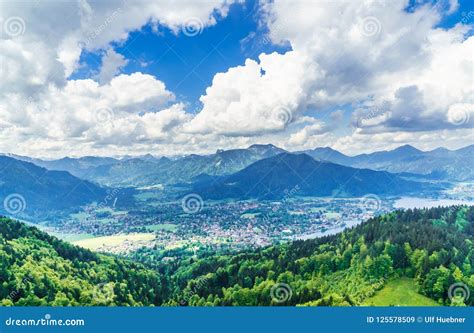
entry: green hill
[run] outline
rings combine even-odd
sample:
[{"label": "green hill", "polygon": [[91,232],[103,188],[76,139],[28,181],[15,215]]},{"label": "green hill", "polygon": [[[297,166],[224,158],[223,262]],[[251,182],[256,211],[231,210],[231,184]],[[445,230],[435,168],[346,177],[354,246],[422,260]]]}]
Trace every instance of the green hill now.
[{"label": "green hill", "polygon": [[5,218],[0,218],[0,305],[35,305],[72,306],[87,305],[140,305],[161,304],[162,281],[156,273],[144,267],[140,264],[110,256],[96,254],[88,250],[71,245],[25,224]]},{"label": "green hill", "polygon": [[[466,299],[461,298],[463,290],[474,290],[474,207],[452,207],[398,211],[382,216],[370,219],[362,224],[339,234],[318,239],[299,241],[231,255],[212,255],[199,259],[188,259],[169,267],[158,264],[157,269],[169,276],[174,290],[166,304],[213,305],[309,305],[313,306],[362,305],[376,295],[377,304],[390,304],[400,298],[405,305],[419,305],[421,297],[409,299],[410,295],[423,295],[433,300],[432,304],[455,305],[473,305],[473,297]],[[412,281],[412,286],[402,294],[397,294],[407,281]],[[149,253],[141,252],[139,258],[147,258]],[[460,229],[459,218],[464,221]]]},{"label": "green hill", "polygon": [[410,278],[403,277],[388,281],[386,285],[379,291],[377,291],[375,295],[365,300],[361,305],[374,306],[440,306],[437,302],[425,296],[418,293],[418,288],[414,280]]},{"label": "green hill", "polygon": [[[158,249],[142,249],[132,256],[133,261],[108,255],[98,254],[72,245],[22,223],[5,218],[0,218],[0,305],[129,305],[133,306],[146,305],[262,306],[271,305],[344,306],[373,304],[380,305],[474,305],[473,296],[463,298],[463,291],[474,290],[474,207],[457,207],[399,211],[371,219],[358,226],[336,235],[311,240],[299,241],[225,255],[208,254],[201,258],[187,257],[170,262],[159,260]],[[136,262],[142,260],[148,267]]]}]

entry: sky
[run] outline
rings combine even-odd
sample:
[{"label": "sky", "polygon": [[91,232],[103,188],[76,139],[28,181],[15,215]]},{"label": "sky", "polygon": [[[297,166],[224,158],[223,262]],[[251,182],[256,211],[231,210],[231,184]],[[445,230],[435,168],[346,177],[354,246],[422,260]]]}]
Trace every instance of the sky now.
[{"label": "sky", "polygon": [[441,147],[456,149],[474,143],[474,65],[474,4],[465,0],[420,1],[237,1],[200,0],[194,1],[41,1],[0,1],[0,152],[46,158],[93,155],[102,156],[136,155],[150,153],[159,156],[214,152],[218,149],[242,148],[257,143],[270,143],[292,151],[328,146],[350,155],[394,148],[407,143],[425,151]]}]

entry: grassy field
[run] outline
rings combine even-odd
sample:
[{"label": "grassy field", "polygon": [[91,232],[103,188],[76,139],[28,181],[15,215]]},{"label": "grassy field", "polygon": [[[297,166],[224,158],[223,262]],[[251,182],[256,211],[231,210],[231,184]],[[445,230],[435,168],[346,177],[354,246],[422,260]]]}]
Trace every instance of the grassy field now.
[{"label": "grassy field", "polygon": [[73,234],[59,233],[51,232],[49,233],[65,241],[70,242],[75,242],[87,239],[90,239],[95,237],[94,235],[86,233],[77,234]]},{"label": "grassy field", "polygon": [[390,281],[379,291],[373,296],[364,301],[362,305],[367,306],[440,306],[437,302],[425,296],[418,293],[416,285],[413,279],[404,277],[402,278],[398,278]]},{"label": "grassy field", "polygon": [[166,223],[162,224],[155,224],[157,225],[146,226],[146,229],[150,231],[161,231],[159,230],[174,232],[178,229],[178,226],[175,224]]},{"label": "grassy field", "polygon": [[73,244],[92,250],[96,250],[102,247],[112,247],[119,246],[127,241],[133,243],[150,241],[154,239],[156,235],[149,233],[133,233],[135,234],[118,235],[99,237],[87,239],[80,240],[73,242]]}]

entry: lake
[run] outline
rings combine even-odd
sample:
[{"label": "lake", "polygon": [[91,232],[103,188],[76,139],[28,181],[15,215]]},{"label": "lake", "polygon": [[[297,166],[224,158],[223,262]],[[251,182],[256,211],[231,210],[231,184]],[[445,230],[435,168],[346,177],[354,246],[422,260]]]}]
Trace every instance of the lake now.
[{"label": "lake", "polygon": [[474,201],[459,200],[445,199],[434,199],[411,197],[403,197],[395,201],[394,206],[396,208],[410,209],[417,208],[429,208],[441,206],[462,205],[470,205],[470,206],[474,205]]}]

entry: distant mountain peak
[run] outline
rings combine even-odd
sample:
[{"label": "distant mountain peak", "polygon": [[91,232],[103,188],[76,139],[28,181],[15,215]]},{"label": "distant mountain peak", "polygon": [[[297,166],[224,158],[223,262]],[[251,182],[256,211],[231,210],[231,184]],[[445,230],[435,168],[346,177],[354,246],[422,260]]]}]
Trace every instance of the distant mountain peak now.
[{"label": "distant mountain peak", "polygon": [[313,150],[319,150],[334,151],[338,151],[328,146],[323,146],[325,147],[317,147]]},{"label": "distant mountain peak", "polygon": [[253,150],[262,149],[280,149],[272,144],[254,144],[250,146],[249,145],[248,149],[255,149]]},{"label": "distant mountain peak", "polygon": [[[212,182],[194,184],[194,190],[205,198],[218,199],[236,198],[241,199],[257,198],[262,199],[275,199],[283,197],[286,190],[297,188],[299,196],[361,196],[368,193],[381,194],[397,194],[420,190],[421,184],[404,180],[395,175],[384,172],[365,169],[357,169],[323,161],[317,161],[309,155],[304,153],[297,153],[283,152],[283,153],[257,161],[240,171]],[[257,179],[260,186],[254,186]]]},{"label": "distant mountain peak", "polygon": [[411,153],[409,152],[416,153],[421,153],[422,151],[408,144],[407,144],[400,146],[392,151],[405,152]]}]

